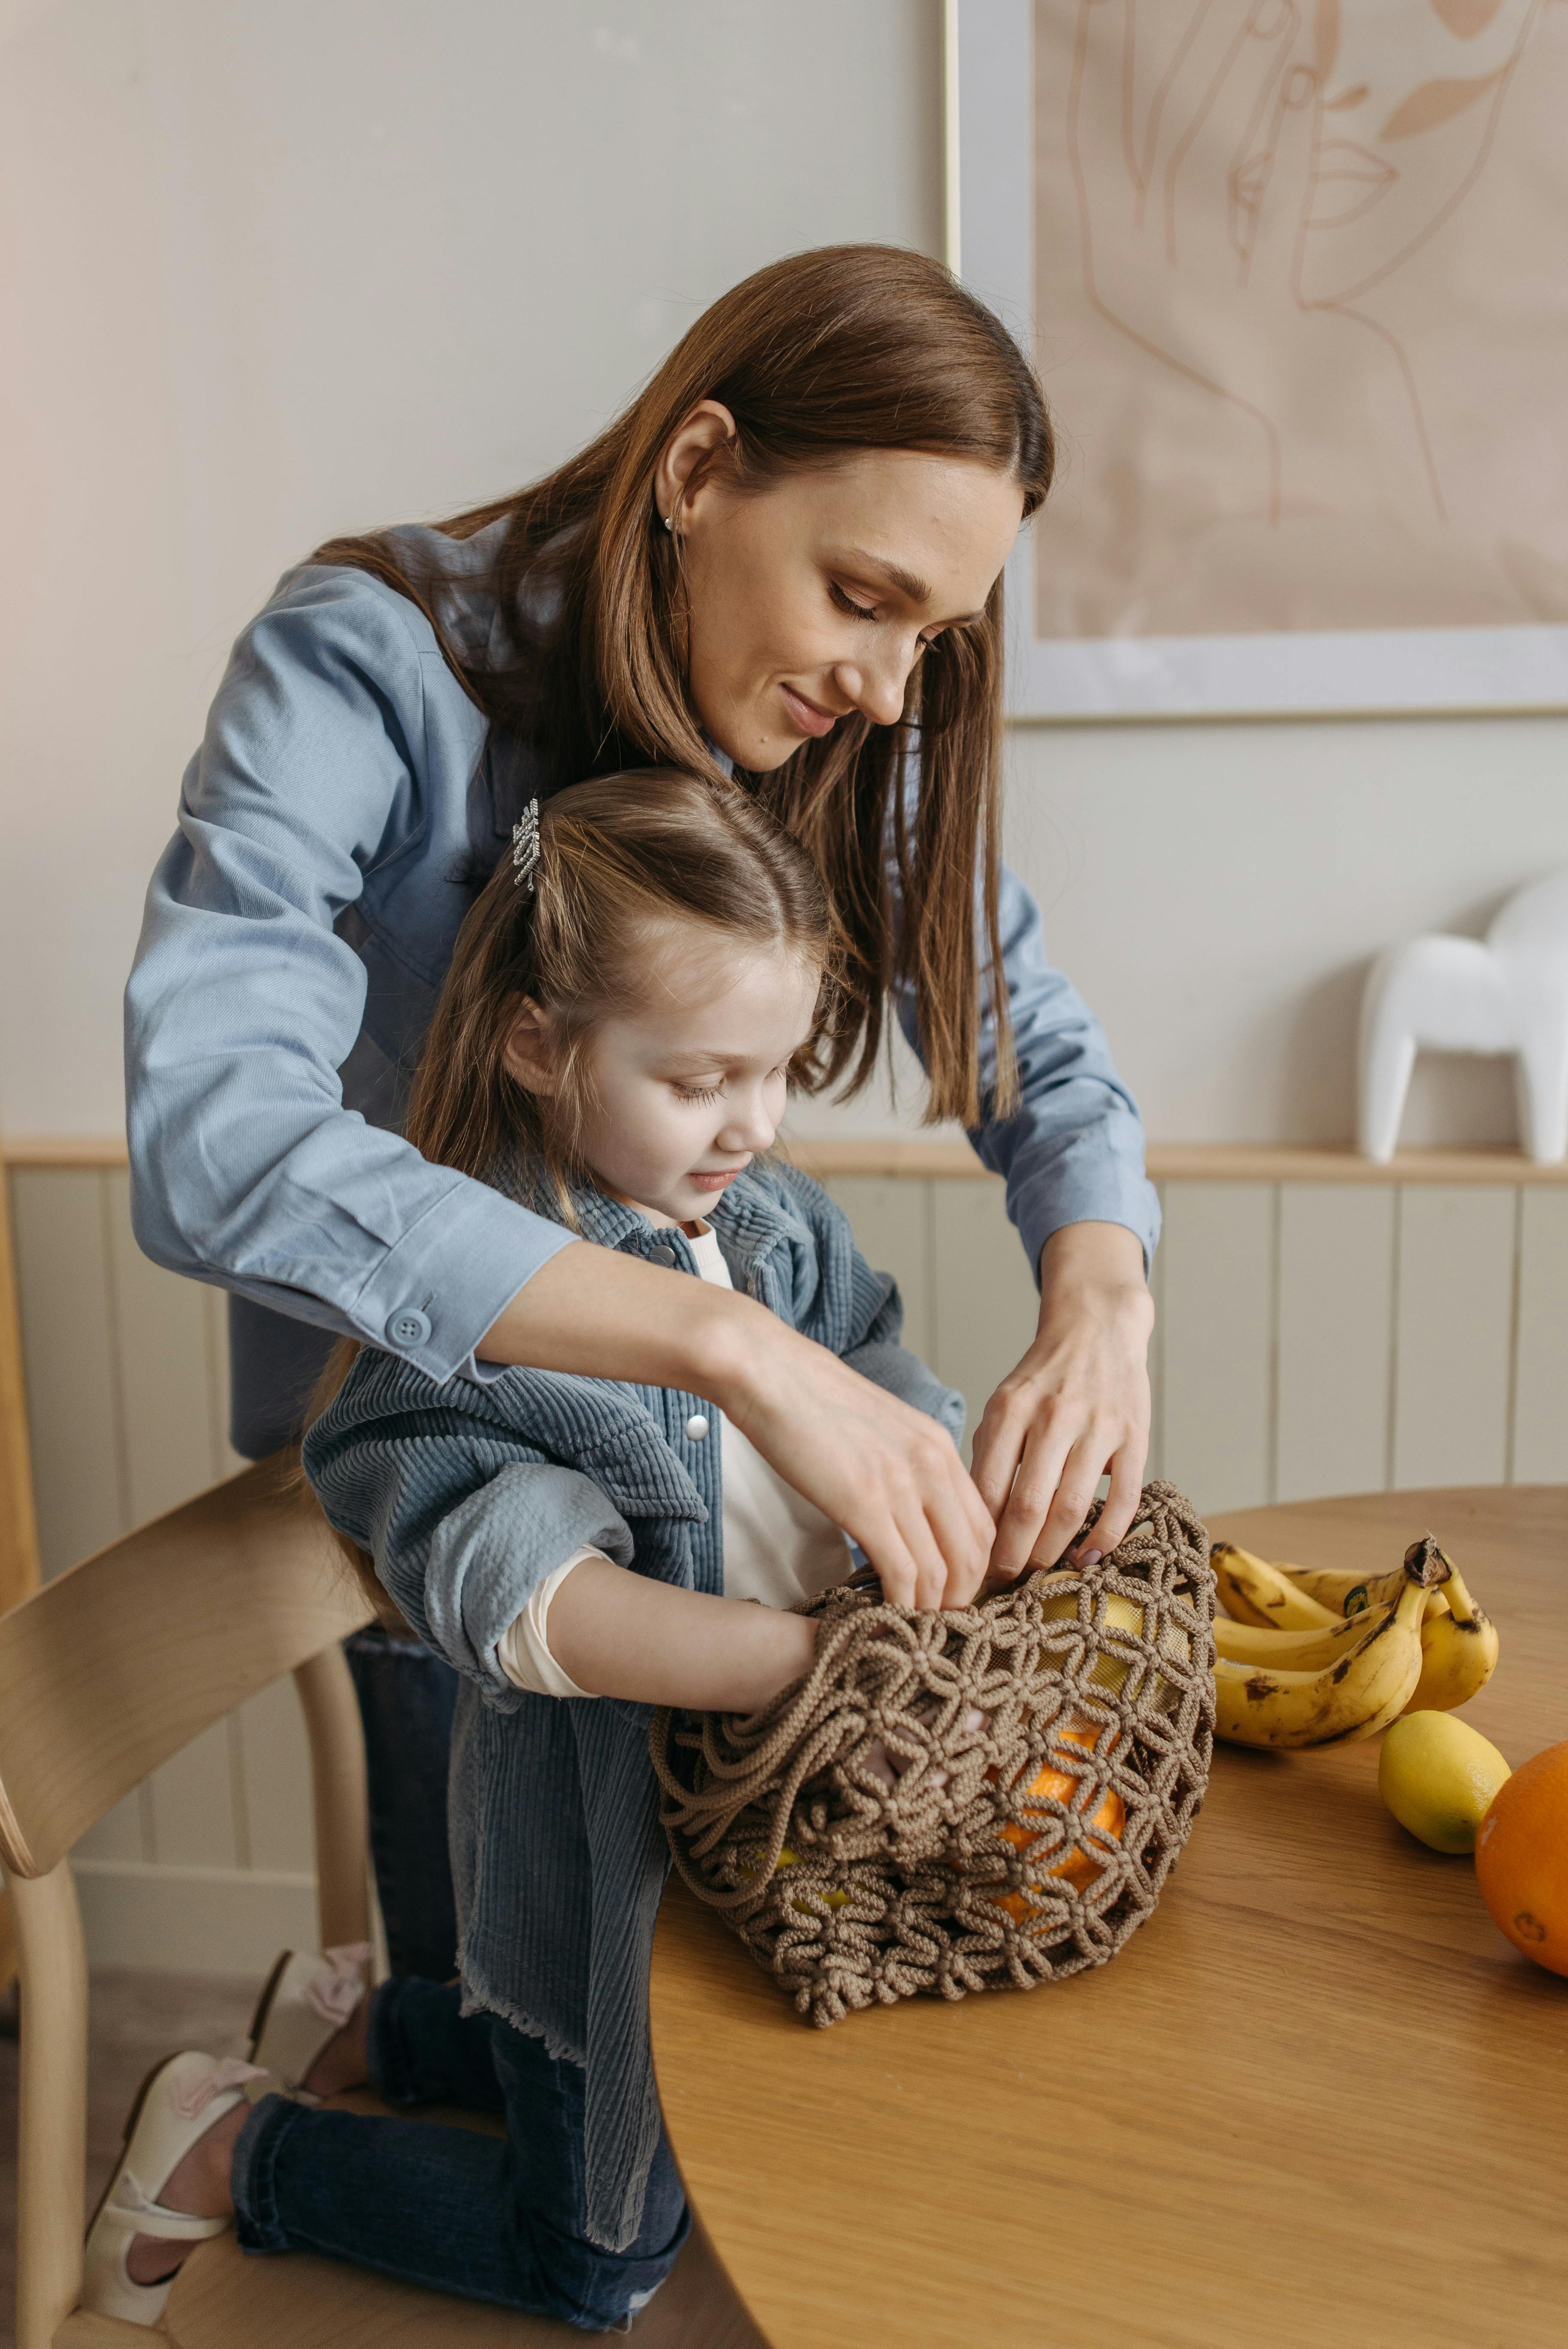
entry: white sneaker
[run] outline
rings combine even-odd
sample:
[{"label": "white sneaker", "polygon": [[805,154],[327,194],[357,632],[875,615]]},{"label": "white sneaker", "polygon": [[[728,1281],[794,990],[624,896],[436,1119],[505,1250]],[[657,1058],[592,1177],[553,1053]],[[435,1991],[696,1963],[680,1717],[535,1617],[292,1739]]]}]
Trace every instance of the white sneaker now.
[{"label": "white sneaker", "polygon": [[304,2095],[302,2085],[327,2044],[352,2018],[366,1992],[365,1971],[375,1956],[371,1943],[344,1945],[319,1952],[282,1951],[263,1990],[251,2025],[250,2054],[253,2064],[271,2075],[287,2095]]},{"label": "white sneaker", "polygon": [[220,2234],[232,2223],[232,2216],[201,2218],[166,2209],[157,2200],[171,2173],[203,2134],[243,2099],[243,2086],[260,2075],[253,2065],[189,2051],[167,2059],[148,2075],[128,2119],[124,2149],[87,2233],[81,2306],[88,2311],[150,2327],[159,2323],[174,2279],[146,2286],[133,2282],[127,2270],[127,2253],[139,2234],[190,2244]]}]

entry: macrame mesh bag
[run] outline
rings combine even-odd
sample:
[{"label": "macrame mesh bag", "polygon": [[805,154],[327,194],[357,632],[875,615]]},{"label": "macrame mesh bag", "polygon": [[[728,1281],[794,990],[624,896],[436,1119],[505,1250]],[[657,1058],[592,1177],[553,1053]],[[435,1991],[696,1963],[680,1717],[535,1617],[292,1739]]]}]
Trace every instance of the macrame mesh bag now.
[{"label": "macrame mesh bag", "polygon": [[834,1588],[801,1606],[820,1626],[813,1671],[755,1716],[658,1712],[650,1731],[663,1818],[676,1868],[698,1899],[719,1912],[813,2024],[924,1992],[952,1998],[1008,1982],[1023,1989],[1107,1961],[1151,1911],[1204,1798],[1213,1736],[1213,1583],[1206,1531],[1190,1504],[1168,1484],[1145,1486],[1137,1524],[1114,1553],[1093,1565],[1033,1572],[1013,1588],[959,1610],[914,1612],[885,1601],[870,1578]]}]

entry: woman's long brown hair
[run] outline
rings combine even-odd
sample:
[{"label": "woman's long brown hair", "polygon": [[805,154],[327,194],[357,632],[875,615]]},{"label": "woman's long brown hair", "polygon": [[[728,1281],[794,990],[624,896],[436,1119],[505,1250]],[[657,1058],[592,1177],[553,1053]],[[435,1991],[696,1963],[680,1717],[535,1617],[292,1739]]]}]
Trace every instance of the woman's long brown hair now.
[{"label": "woman's long brown hair", "polygon": [[[449,667],[493,729],[541,750],[555,788],[628,766],[665,766],[723,781],[686,690],[677,542],[660,526],[652,488],[660,454],[695,404],[712,398],[734,415],[738,438],[713,458],[742,490],[872,448],[917,450],[982,463],[1017,481],[1026,518],[1046,498],[1055,454],[1043,394],[1026,358],[995,316],[931,259],[900,248],[851,244],[780,260],[727,293],[696,321],[636,398],[590,446],[540,482],[437,525],[455,540],[505,522],[497,558],[477,585],[494,595],[501,626],[483,657],[460,641],[438,572],[420,569],[396,532],[328,541],[313,559],[366,570],[425,611]],[[900,726],[849,719],[755,783],[758,798],[810,849],[845,932],[842,1011],[812,1081],[857,1091],[871,1076],[885,1033],[889,988],[909,988],[916,1007],[931,1120],[1006,1113],[1017,1099],[1005,987],[992,982],[997,1073],[984,1102],[977,1074],[982,978],[997,973],[1004,590],[998,579],[980,620],[938,637],[914,670]],[[919,726],[919,801],[892,790],[913,724]],[[888,867],[890,843],[903,904],[896,922]]]}]

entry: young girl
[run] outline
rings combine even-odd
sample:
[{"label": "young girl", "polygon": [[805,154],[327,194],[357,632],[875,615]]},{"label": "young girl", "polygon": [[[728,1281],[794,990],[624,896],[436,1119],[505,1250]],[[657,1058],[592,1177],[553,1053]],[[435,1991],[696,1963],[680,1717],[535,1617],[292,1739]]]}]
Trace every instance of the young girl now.
[{"label": "young girl", "polygon": [[[89,2248],[89,2306],[154,2322],[197,2212],[219,2225],[232,2208],[247,2250],[327,2251],[412,2281],[599,2328],[623,2322],[664,2279],[687,2229],[683,2196],[659,2118],[646,2021],[646,1972],[666,1861],[646,1743],[651,1705],[754,1710],[811,1668],[815,1627],[786,1609],[851,1571],[848,1543],[701,1395],[520,1368],[438,1384],[390,1353],[364,1349],[304,1441],[304,1466],[335,1529],[373,1562],[378,1590],[464,1676],[453,1740],[449,1821],[461,1931],[461,1986],[394,1978],[357,2004],[349,1961],[298,1958],[281,1967],[258,2014],[253,2054],[261,2071],[319,2095],[368,2077],[393,2104],[440,2100],[504,2112],[506,2142],[452,2128],[324,2113],[271,2093],[247,2107],[239,2078],[197,2055],[177,2056],[153,2082]],[[957,1434],[964,1404],[898,1343],[902,1310],[892,1283],[866,1267],[842,1216],[813,1181],[767,1161],[792,1073],[808,1078],[832,1048],[836,931],[808,854],[738,790],[667,772],[635,772],[578,784],[530,818],[466,921],[422,1059],[407,1133],[428,1161],[477,1175],[602,1246],[743,1291]]]}]

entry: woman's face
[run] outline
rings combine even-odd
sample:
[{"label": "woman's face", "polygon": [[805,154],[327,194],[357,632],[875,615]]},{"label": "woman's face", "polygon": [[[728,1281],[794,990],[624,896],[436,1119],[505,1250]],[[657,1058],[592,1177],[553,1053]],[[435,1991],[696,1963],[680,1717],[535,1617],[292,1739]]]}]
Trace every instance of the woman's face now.
[{"label": "woman's face", "polygon": [[1022,492],[1013,479],[978,463],[909,451],[863,450],[830,469],[789,475],[760,491],[740,495],[724,480],[722,465],[686,486],[700,455],[734,429],[725,409],[705,401],[666,451],[655,487],[661,514],[674,510],[689,615],[688,685],[697,717],[712,740],[746,770],[769,771],[853,711],[884,726],[903,715],[907,681],[925,646],[948,627],[979,616],[1011,548],[1022,518]]}]

